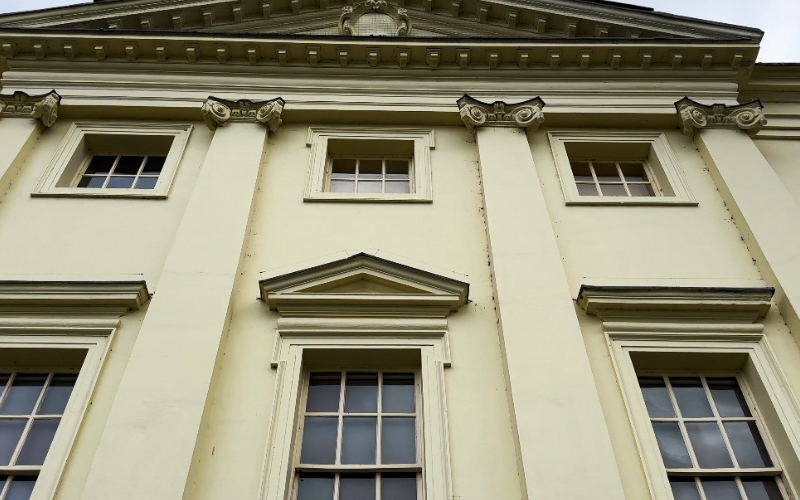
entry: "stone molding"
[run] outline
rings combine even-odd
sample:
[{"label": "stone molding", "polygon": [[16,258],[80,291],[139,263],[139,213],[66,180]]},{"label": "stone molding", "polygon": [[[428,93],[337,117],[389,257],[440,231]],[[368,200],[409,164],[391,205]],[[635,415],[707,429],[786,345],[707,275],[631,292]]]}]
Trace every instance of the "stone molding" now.
[{"label": "stone molding", "polygon": [[34,118],[41,121],[45,127],[49,127],[53,125],[57,119],[57,111],[62,97],[54,90],[49,93],[36,96],[32,96],[20,91],[14,92],[12,96],[4,95],[0,95],[0,117]]},{"label": "stone molding", "polygon": [[281,117],[285,102],[281,97],[266,101],[255,102],[248,100],[231,101],[209,96],[202,106],[201,111],[205,122],[209,129],[213,131],[229,122],[251,122],[265,124],[272,132],[276,131],[282,122]]},{"label": "stone molding", "polygon": [[682,125],[683,134],[692,138],[697,130],[707,128],[738,128],[745,131],[752,136],[758,133],[767,122],[763,112],[763,106],[759,100],[752,101],[744,104],[732,106],[721,104],[704,105],[685,97],[675,103]]},{"label": "stone molding", "polygon": [[[342,35],[353,35],[353,29],[356,22],[361,16],[371,13],[377,13],[384,14],[389,17],[395,22],[396,30],[392,35],[401,36],[407,35],[411,28],[411,21],[407,13],[407,9],[389,5],[386,0],[367,0],[354,6],[347,5],[342,8],[342,14],[339,21],[339,30]],[[364,36],[368,34],[358,33],[357,34]],[[373,35],[381,35],[377,33]]]},{"label": "stone molding", "polygon": [[545,119],[543,113],[544,101],[538,97],[514,104],[508,104],[502,101],[496,101],[490,104],[475,99],[466,94],[457,101],[460,111],[461,118],[467,128],[474,134],[477,128],[484,125],[510,127],[517,126],[534,132]]}]

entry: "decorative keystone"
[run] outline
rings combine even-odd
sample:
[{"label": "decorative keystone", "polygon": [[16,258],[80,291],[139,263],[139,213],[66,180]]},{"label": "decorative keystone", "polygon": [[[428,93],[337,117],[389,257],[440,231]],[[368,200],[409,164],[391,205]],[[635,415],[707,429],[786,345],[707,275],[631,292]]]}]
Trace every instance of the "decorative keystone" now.
[{"label": "decorative keystone", "polygon": [[24,92],[18,91],[10,96],[0,95],[0,117],[12,117],[31,118],[40,120],[46,127],[50,127],[57,121],[57,111],[62,97],[54,90],[47,94],[35,96],[30,96]]},{"label": "decorative keystone", "polygon": [[486,125],[490,126],[521,127],[534,132],[544,120],[543,108],[546,104],[538,97],[515,104],[507,104],[499,100],[490,104],[479,101],[466,94],[457,101],[460,111],[461,118],[467,128],[474,133],[478,127]]},{"label": "decorative keystone", "polygon": [[201,112],[209,129],[213,131],[229,122],[255,122],[265,124],[272,132],[276,131],[282,122],[281,116],[285,103],[284,99],[278,98],[267,101],[253,102],[249,100],[228,101],[210,96],[202,105]]},{"label": "decorative keystone", "polygon": [[739,105],[729,106],[722,104],[704,105],[685,97],[675,103],[682,124],[683,134],[693,138],[696,130],[707,128],[740,128],[752,136],[756,134],[768,122],[763,113],[763,106],[759,100]]}]

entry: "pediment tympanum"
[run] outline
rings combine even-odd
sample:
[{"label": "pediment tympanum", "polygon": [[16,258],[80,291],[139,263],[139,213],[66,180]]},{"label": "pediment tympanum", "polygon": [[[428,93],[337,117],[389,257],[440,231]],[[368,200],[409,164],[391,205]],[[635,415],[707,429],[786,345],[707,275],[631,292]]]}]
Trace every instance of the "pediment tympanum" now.
[{"label": "pediment tympanum", "polygon": [[[586,0],[514,0],[499,2],[495,0],[176,0],[116,0],[0,16],[0,26],[26,27],[73,28],[96,30],[189,31],[196,32],[333,35],[426,37],[430,36],[546,39],[573,38],[584,39],[607,38],[671,38],[760,40],[762,33],[758,30],[672,16],[638,6]],[[356,19],[348,24],[347,14]],[[366,12],[367,18],[358,24]]]},{"label": "pediment tympanum", "polygon": [[467,302],[469,284],[463,282],[360,252],[350,257],[307,269],[260,280],[261,297],[272,310],[276,310],[283,316],[303,315],[340,316],[382,316],[445,317]]}]

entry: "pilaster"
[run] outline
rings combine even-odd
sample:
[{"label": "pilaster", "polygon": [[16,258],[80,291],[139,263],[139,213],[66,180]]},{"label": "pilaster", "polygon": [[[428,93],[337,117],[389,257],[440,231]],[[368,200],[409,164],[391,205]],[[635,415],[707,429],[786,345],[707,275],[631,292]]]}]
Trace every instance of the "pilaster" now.
[{"label": "pilaster", "polygon": [[[458,102],[465,125],[476,133],[497,314],[520,464],[522,488],[527,498],[578,500],[597,497],[599,491],[605,500],[622,500],[624,496],[618,470],[558,247],[525,130],[531,133],[544,121],[543,102],[538,98],[511,105],[501,102],[489,104],[464,96]],[[575,471],[582,471],[580,481],[575,481]],[[552,431],[569,428],[568,434]]]},{"label": "pilaster", "polygon": [[685,98],[676,103],[684,133],[694,139],[766,282],[776,288],[775,298],[780,310],[796,339],[800,339],[800,234],[796,229],[800,227],[800,209],[774,170],[750,137],[766,124],[761,103],[756,101],[736,106],[714,105],[710,107]]},{"label": "pilaster", "polygon": [[209,97],[202,108],[211,129],[216,129],[199,176],[167,257],[163,271],[118,390],[84,490],[83,500],[99,500],[108,498],[178,500],[183,498],[197,438],[207,407],[214,369],[228,328],[231,298],[248,234],[253,202],[268,130],[277,130],[284,102],[281,98],[260,103],[225,101]]},{"label": "pilaster", "polygon": [[57,118],[57,112],[61,97],[53,91],[47,94],[36,96],[30,96],[23,92],[16,92],[12,95],[0,95],[0,138],[2,138],[2,150],[0,150],[0,200],[24,161],[25,157],[41,134],[44,128],[52,126]]}]

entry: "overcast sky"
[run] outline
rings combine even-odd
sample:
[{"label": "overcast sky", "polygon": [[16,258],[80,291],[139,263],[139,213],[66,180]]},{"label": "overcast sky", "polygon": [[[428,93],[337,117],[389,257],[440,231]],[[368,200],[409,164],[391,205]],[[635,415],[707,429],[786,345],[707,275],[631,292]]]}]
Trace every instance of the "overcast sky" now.
[{"label": "overcast sky", "polygon": [[[800,62],[800,32],[795,24],[800,18],[800,0],[710,0],[627,0],[627,3],[653,7],[657,10],[685,16],[759,28],[766,32],[758,62]],[[89,0],[0,0],[0,13],[28,10],[82,3]]]}]

